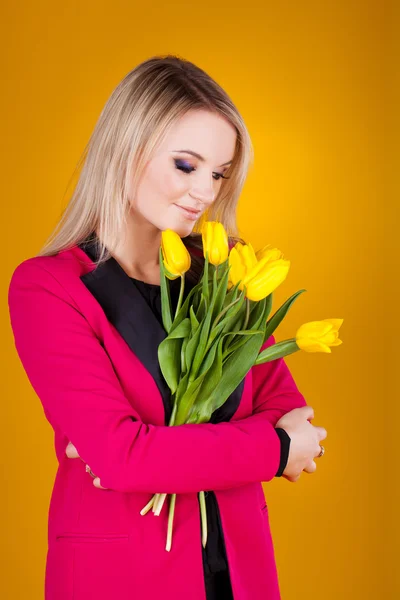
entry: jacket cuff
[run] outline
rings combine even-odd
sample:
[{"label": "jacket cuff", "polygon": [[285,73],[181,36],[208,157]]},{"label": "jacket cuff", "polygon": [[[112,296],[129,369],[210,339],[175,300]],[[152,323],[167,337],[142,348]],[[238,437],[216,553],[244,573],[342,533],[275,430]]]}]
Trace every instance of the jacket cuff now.
[{"label": "jacket cuff", "polygon": [[286,467],[288,460],[290,444],[291,439],[287,432],[282,428],[274,428],[280,438],[281,444],[281,449],[280,462],[278,470],[274,477],[280,477],[283,473]]}]

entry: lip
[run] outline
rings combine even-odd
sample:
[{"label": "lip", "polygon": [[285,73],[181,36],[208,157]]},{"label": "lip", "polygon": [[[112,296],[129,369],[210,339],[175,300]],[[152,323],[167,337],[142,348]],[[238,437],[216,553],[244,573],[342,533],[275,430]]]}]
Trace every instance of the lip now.
[{"label": "lip", "polygon": [[202,211],[198,210],[190,209],[191,208],[175,204],[175,206],[176,206],[181,209],[182,213],[188,218],[192,220],[196,220]]}]

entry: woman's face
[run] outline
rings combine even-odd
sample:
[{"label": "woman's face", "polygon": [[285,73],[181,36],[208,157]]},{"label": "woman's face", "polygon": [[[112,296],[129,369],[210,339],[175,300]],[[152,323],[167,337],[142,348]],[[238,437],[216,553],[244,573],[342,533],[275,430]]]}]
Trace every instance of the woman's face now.
[{"label": "woman's face", "polygon": [[[135,195],[130,201],[132,217],[144,226],[150,224],[160,231],[171,229],[177,232],[181,237],[185,237],[191,233],[196,221],[216,198],[223,181],[223,177],[234,157],[237,134],[235,128],[222,117],[205,110],[192,110],[185,114],[172,128],[166,138],[146,166]],[[193,219],[181,207],[186,207],[200,211]]]}]

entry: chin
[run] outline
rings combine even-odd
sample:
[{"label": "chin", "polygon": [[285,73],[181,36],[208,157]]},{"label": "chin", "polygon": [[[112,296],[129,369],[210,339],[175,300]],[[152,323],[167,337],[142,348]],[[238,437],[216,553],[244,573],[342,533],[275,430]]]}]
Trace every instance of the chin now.
[{"label": "chin", "polygon": [[194,226],[194,222],[192,223],[187,223],[187,224],[180,222],[175,222],[175,224],[169,228],[179,234],[181,238],[186,237],[193,231]]}]

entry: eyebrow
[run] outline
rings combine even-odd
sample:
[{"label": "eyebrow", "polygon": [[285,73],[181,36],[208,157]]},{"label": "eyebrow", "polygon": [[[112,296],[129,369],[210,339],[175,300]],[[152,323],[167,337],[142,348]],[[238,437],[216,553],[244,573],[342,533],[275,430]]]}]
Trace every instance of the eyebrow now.
[{"label": "eyebrow", "polygon": [[[173,150],[173,152],[178,152],[187,153],[192,155],[198,158],[199,160],[204,161],[205,161],[205,158],[199,154],[191,150],[185,149],[181,150]],[[219,165],[220,167],[225,166],[232,163],[234,161],[232,160],[231,160],[227,162],[222,164],[223,165]]]}]

